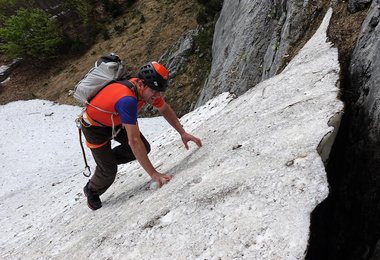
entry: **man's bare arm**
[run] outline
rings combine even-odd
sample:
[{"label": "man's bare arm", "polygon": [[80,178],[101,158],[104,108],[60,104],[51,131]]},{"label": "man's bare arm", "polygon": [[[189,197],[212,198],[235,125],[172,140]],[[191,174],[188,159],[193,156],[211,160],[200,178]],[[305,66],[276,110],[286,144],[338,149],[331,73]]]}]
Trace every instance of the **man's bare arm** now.
[{"label": "man's bare arm", "polygon": [[144,144],[140,136],[140,132],[139,128],[137,124],[136,125],[124,124],[125,129],[127,133],[129,146],[131,147],[133,153],[140,164],[153,180],[156,181],[159,187],[168,182],[172,177],[171,175],[163,174],[159,173],[154,167],[151,162],[149,158]]},{"label": "man's bare arm", "polygon": [[157,108],[160,113],[173,128],[177,130],[177,131],[181,136],[181,137],[186,149],[189,149],[188,144],[189,141],[193,141],[198,147],[202,147],[202,143],[200,139],[190,134],[185,131],[175,113],[171,107],[166,102],[161,108]]}]

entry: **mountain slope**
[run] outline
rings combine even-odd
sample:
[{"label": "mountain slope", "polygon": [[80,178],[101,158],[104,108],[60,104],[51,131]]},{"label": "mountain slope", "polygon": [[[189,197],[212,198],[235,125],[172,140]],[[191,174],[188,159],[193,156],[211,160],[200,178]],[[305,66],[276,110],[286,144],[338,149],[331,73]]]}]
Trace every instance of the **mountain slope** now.
[{"label": "mountain slope", "polygon": [[[15,151],[15,159],[7,152],[1,155],[1,162],[8,162],[2,167],[1,182],[1,258],[66,258],[167,259],[194,258],[299,259],[304,257],[308,239],[311,210],[327,196],[328,189],[323,162],[316,150],[323,138],[330,135],[337,126],[329,125],[330,119],[342,110],[342,103],[337,99],[339,67],[336,50],[326,43],[326,32],[331,12],[329,12],[320,29],[283,73],[264,82],[237,99],[226,92],[180,119],[185,128],[203,139],[204,148],[196,149],[193,145],[189,151],[185,151],[179,137],[173,130],[166,130],[152,141],[151,160],[162,171],[174,174],[173,180],[158,191],[149,190],[149,178],[135,162],[120,167],[116,182],[102,197],[104,208],[94,212],[88,209],[81,191],[86,181],[79,173],[82,164],[73,121],[79,107],[60,106],[44,101],[15,102],[0,108],[2,122],[10,122],[1,130],[3,136],[9,137],[0,144],[5,151]],[[24,155],[16,173],[11,167],[19,162],[18,153]],[[24,109],[25,116],[16,121],[10,120]],[[29,135],[33,137],[28,143],[16,142]],[[40,150],[46,143],[50,144],[45,154]],[[32,168],[29,162],[37,159]]]}]

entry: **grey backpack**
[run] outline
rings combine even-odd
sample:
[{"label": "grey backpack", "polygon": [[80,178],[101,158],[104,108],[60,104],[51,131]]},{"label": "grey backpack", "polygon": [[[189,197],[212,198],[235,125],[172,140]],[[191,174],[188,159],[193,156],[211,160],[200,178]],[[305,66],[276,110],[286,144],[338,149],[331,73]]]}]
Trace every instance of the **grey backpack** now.
[{"label": "grey backpack", "polygon": [[74,88],[73,96],[81,103],[88,106],[90,100],[103,88],[107,85],[112,82],[120,79],[126,74],[124,64],[116,54],[112,53],[109,55],[103,56],[95,62],[95,66],[78,82]]}]

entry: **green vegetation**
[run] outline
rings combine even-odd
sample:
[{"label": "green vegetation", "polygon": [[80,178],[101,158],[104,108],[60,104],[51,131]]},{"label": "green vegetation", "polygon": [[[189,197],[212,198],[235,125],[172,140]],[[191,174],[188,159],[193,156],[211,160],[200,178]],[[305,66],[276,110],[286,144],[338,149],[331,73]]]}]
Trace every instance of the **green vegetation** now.
[{"label": "green vegetation", "polygon": [[64,2],[65,7],[69,10],[75,10],[75,12],[82,20],[87,26],[89,22],[90,5],[87,1],[81,0],[68,0]]},{"label": "green vegetation", "polygon": [[223,0],[197,0],[201,5],[197,15],[197,22],[202,26],[197,36],[194,37],[195,50],[199,56],[196,66],[197,75],[200,75],[194,83],[195,86],[200,86],[205,79],[211,66],[212,56],[212,47],[213,37],[216,20],[220,13],[223,4]]},{"label": "green vegetation", "polygon": [[106,0],[102,0],[102,3],[104,8],[107,12],[111,14],[112,18],[115,18],[121,15],[123,11],[122,8],[122,3],[121,5],[118,1]]},{"label": "green vegetation", "polygon": [[202,25],[213,21],[216,15],[218,15],[221,9],[223,4],[223,0],[198,0],[196,1],[202,5],[202,6],[197,15],[197,22]]},{"label": "green vegetation", "polygon": [[272,9],[269,9],[267,13],[266,20],[270,20],[274,19],[276,14],[276,9],[274,8],[270,8]]},{"label": "green vegetation", "polygon": [[33,0],[0,0],[0,24],[3,24],[6,19],[12,15],[14,15],[19,8],[24,8],[31,7],[33,3]]},{"label": "green vegetation", "polygon": [[[135,0],[127,0],[123,1],[115,0],[75,0],[61,1],[57,0],[51,1],[23,0],[0,0],[0,51],[10,58],[17,57],[24,58],[25,61],[43,61],[66,54],[75,54],[83,52],[89,48],[95,41],[96,37],[100,34],[105,40],[110,38],[109,32],[105,28],[105,24],[113,21],[115,17],[120,16],[128,8],[137,1]],[[115,26],[115,32],[122,33],[127,25],[125,21],[123,23]],[[144,21],[144,16],[140,18]]]},{"label": "green vegetation", "polygon": [[61,37],[59,33],[58,27],[55,21],[50,19],[48,15],[43,11],[39,9],[26,9],[22,8],[17,11],[17,13],[5,20],[2,28],[0,28],[0,38],[4,41],[0,45],[0,49],[4,51],[9,57],[13,58],[20,57],[29,60],[31,59],[44,60],[48,59],[56,55],[56,50],[61,41]]},{"label": "green vegetation", "polygon": [[213,39],[214,29],[216,20],[221,10],[223,4],[223,0],[196,0],[202,5],[197,15],[197,22],[201,25],[201,29],[198,34],[195,38],[195,49],[196,49],[205,56],[202,60],[209,62],[211,62],[211,51]]},{"label": "green vegetation", "polygon": [[111,18],[115,18],[123,14],[126,8],[130,7],[132,5],[137,1],[135,0],[129,0],[121,1],[121,2],[117,0],[101,0],[101,2],[106,12],[110,14],[113,17]]}]

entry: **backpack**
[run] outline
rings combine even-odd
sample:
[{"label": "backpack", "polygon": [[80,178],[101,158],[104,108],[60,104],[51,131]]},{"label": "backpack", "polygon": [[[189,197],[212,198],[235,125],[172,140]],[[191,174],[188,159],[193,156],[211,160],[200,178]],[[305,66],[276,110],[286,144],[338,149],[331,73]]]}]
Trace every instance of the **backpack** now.
[{"label": "backpack", "polygon": [[[89,70],[87,74],[75,85],[73,93],[74,98],[84,105],[90,105],[90,100],[102,89],[109,84],[118,80],[130,77],[126,73],[123,63],[117,55],[113,53],[109,55],[100,57],[95,63],[94,67]],[[79,132],[79,139],[84,159],[85,165],[85,169],[83,172],[84,176],[90,177],[91,173],[91,169],[88,165],[82,141],[81,129],[82,127],[81,119],[85,110],[85,108],[81,114],[76,120],[76,122]],[[116,131],[114,125],[112,125],[112,138],[117,135],[120,130]],[[103,110],[99,108],[95,107],[97,109],[106,113],[110,113],[112,118],[114,113]]]},{"label": "backpack", "polygon": [[84,105],[88,105],[91,99],[102,89],[107,85],[112,82],[120,79],[126,74],[124,64],[116,54],[112,53],[109,55],[100,57],[95,63],[94,67],[90,69],[88,73],[78,82],[74,88],[74,92],[73,94],[74,98]]}]

